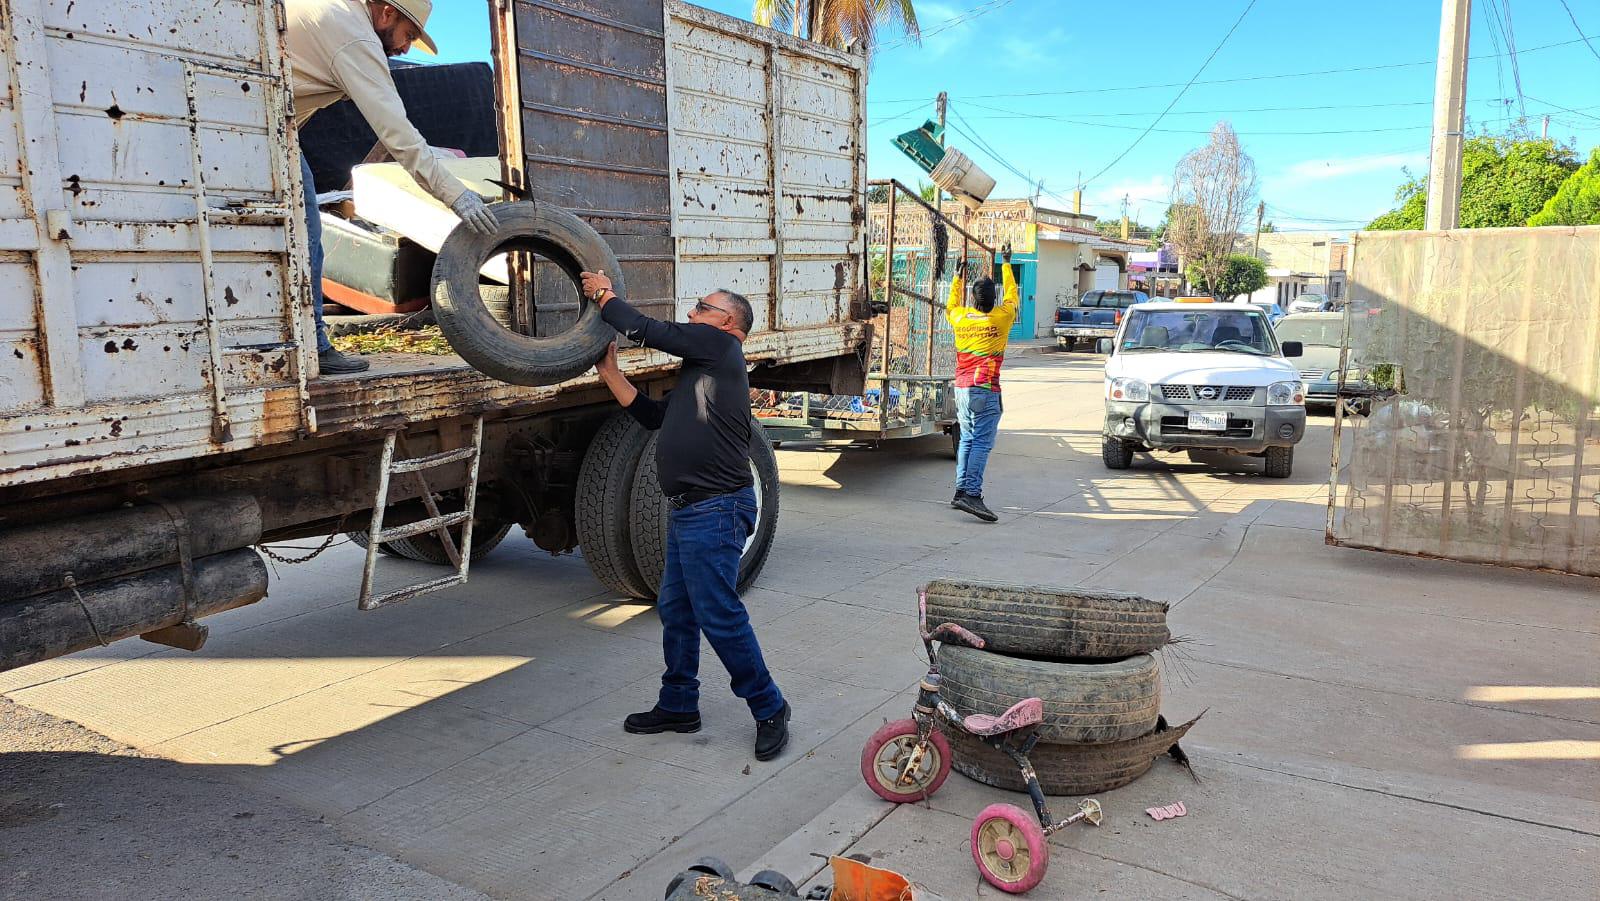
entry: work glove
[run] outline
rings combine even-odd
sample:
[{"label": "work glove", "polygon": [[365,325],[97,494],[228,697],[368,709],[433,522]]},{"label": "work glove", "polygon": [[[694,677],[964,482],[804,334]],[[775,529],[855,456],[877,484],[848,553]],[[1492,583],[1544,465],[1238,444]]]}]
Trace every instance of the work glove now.
[{"label": "work glove", "polygon": [[487,236],[492,235],[497,231],[498,225],[497,221],[484,202],[483,198],[472,190],[467,190],[451,205],[451,209],[461,220],[466,225],[478,234]]}]

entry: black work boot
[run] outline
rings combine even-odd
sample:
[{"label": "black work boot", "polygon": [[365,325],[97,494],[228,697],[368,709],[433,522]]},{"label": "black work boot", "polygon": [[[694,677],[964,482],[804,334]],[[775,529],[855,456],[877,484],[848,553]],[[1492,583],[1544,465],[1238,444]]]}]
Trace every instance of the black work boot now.
[{"label": "black work boot", "polygon": [[953,497],[951,503],[952,508],[960,508],[961,501],[967,496],[966,491],[957,489]]},{"label": "black work boot", "polygon": [[970,514],[985,522],[996,522],[999,517],[984,504],[981,495],[968,494],[958,497],[953,503],[954,507]]},{"label": "black work boot", "polygon": [[653,734],[665,732],[692,733],[700,731],[702,723],[699,712],[680,713],[665,711],[657,706],[648,711],[627,716],[624,723],[625,732],[636,734]]},{"label": "black work boot", "polygon": [[365,371],[370,367],[370,362],[357,356],[346,355],[333,347],[319,352],[318,358],[319,364],[319,372],[324,375],[353,373]]},{"label": "black work boot", "polygon": [[789,705],[786,701],[783,708],[771,718],[757,721],[757,728],[755,744],[755,755],[758,761],[770,760],[778,755],[786,745],[789,737],[788,722],[792,713]]}]

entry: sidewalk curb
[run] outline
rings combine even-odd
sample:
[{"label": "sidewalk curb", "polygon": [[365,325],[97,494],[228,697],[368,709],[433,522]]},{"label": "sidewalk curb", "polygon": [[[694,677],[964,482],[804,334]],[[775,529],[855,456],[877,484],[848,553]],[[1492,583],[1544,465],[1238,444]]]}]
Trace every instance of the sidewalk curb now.
[{"label": "sidewalk curb", "polygon": [[797,885],[807,885],[826,865],[826,860],[815,854],[835,855],[844,853],[899,806],[883,800],[859,785],[760,857],[737,876],[743,882],[761,870],[773,869],[784,874]]}]

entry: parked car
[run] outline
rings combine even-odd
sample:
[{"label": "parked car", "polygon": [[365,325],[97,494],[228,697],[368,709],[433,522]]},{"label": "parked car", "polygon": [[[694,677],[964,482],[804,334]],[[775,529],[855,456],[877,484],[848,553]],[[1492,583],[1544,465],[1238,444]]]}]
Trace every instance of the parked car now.
[{"label": "parked car", "polygon": [[1289,302],[1287,309],[1288,314],[1315,312],[1322,312],[1331,309],[1326,295],[1321,293],[1302,293]]},{"label": "parked car", "polygon": [[[1306,383],[1306,406],[1332,409],[1339,401],[1338,383],[1342,343],[1344,339],[1343,314],[1331,312],[1294,313],[1279,321],[1275,327],[1279,341],[1300,341],[1304,352],[1299,362],[1301,378]],[[1364,367],[1353,357],[1345,364],[1345,395],[1361,395],[1352,405],[1358,412],[1369,406],[1372,387]]]},{"label": "parked car", "polygon": [[1059,349],[1072,351],[1079,339],[1087,339],[1092,344],[1099,339],[1113,337],[1126,312],[1131,306],[1149,301],[1148,295],[1141,291],[1123,290],[1092,290],[1084,294],[1076,305],[1061,306],[1057,310],[1053,331]]},{"label": "parked car", "polygon": [[1261,310],[1267,317],[1271,325],[1275,326],[1287,315],[1285,311],[1275,303],[1267,302],[1252,302],[1250,304]]},{"label": "parked car", "polygon": [[1298,342],[1279,342],[1265,312],[1253,304],[1155,303],[1142,304],[1130,309],[1113,343],[1105,368],[1105,418],[1103,430],[1103,463],[1110,469],[1128,469],[1136,451],[1214,451],[1263,458],[1267,476],[1286,479],[1292,474],[1293,450],[1305,432],[1304,388],[1296,368],[1286,357],[1298,357],[1303,350]]}]

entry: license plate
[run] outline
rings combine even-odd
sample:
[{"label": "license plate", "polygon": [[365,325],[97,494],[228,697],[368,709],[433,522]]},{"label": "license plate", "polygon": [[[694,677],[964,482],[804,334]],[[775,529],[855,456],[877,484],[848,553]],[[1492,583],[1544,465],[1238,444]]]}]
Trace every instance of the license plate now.
[{"label": "license plate", "polygon": [[1189,430],[1206,431],[1225,431],[1227,427],[1227,414],[1223,412],[1188,412],[1188,426]]}]

